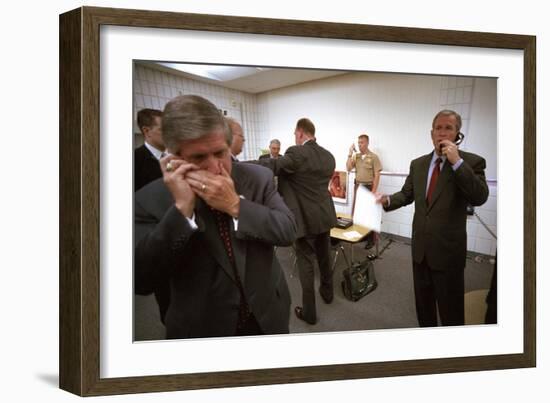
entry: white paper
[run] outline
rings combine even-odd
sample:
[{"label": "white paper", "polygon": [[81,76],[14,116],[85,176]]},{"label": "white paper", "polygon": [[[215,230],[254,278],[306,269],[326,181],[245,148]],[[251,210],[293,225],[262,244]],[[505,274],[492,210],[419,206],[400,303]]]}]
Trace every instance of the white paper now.
[{"label": "white paper", "polygon": [[363,236],[359,233],[360,232],[354,231],[343,232],[343,236],[349,239],[359,238]]},{"label": "white paper", "polygon": [[376,232],[380,233],[381,229],[382,208],[381,204],[376,203],[376,199],[373,193],[369,191],[366,187],[361,185],[357,188],[355,207],[353,218],[354,225],[360,225]]}]

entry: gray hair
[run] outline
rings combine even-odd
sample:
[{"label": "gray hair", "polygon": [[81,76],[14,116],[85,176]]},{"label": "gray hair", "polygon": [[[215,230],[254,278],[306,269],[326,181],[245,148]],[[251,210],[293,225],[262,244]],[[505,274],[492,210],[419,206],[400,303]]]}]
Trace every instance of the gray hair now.
[{"label": "gray hair", "polygon": [[164,108],[162,122],[162,132],[163,140],[168,150],[175,153],[179,151],[180,143],[186,140],[192,140],[197,139],[216,131],[221,130],[225,136],[228,146],[231,142],[231,135],[226,121],[220,110],[212,103],[204,98],[194,95],[183,95],[175,98],[168,102]]},{"label": "gray hair", "polygon": [[432,130],[433,128],[436,120],[441,116],[454,116],[456,120],[456,129],[459,133],[462,126],[462,119],[460,115],[456,112],[452,110],[446,109],[444,109],[437,113],[432,122]]},{"label": "gray hair", "polygon": [[270,145],[275,144],[279,146],[281,146],[281,144],[279,140],[277,139],[273,139],[270,141]]}]

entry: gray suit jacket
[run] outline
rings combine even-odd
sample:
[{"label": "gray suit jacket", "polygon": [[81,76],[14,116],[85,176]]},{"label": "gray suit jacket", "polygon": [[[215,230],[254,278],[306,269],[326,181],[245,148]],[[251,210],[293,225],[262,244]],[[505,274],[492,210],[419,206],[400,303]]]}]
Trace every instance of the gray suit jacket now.
[{"label": "gray suit jacket", "polygon": [[466,224],[466,205],[480,206],[487,200],[489,192],[484,173],[486,165],[485,160],[476,154],[459,151],[459,155],[465,161],[455,172],[447,161],[444,165],[436,185],[430,206],[426,202],[426,191],[428,171],[433,152],[411,161],[409,173],[402,190],[390,196],[390,205],[384,209],[390,211],[414,202],[415,208],[412,230],[412,255],[415,262],[421,263],[425,256],[428,264],[434,270],[463,270],[465,265],[467,243]]},{"label": "gray suit jacket", "polygon": [[328,189],[328,184],[335,168],[335,159],[329,151],[318,145],[316,141],[311,140],[303,145],[289,147],[283,156],[276,159],[265,159],[259,160],[260,164],[270,167],[278,178],[278,189],[286,203],[296,218],[298,226],[298,238],[308,235],[314,235],[326,232],[336,225],[336,214],[333,202]]},{"label": "gray suit jacket", "polygon": [[[188,222],[175,207],[170,193],[160,178],[135,194],[135,293],[148,294],[160,284],[169,281],[171,300],[165,320],[168,338],[231,336],[235,334],[240,296],[232,267],[218,232],[214,216],[210,209],[202,200],[198,200],[195,210],[195,218],[199,230],[193,231]],[[250,309],[265,334],[288,333],[290,296],[284,275],[275,256],[273,245],[290,245],[296,237],[296,224],[293,216],[274,188],[272,172],[264,168],[247,164],[233,163],[232,176],[237,191],[242,197],[237,231],[230,225],[233,250],[237,267]]]}]

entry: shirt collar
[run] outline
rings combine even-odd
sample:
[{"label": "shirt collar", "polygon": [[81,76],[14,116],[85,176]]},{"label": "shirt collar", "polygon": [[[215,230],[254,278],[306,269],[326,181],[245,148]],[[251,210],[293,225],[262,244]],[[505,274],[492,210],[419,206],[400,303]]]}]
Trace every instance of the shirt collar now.
[{"label": "shirt collar", "polygon": [[163,151],[159,150],[150,144],[146,142],[144,144],[146,148],[150,151],[157,160],[161,160],[160,159],[163,153]]},{"label": "shirt collar", "polygon": [[435,162],[437,158],[441,158],[442,162],[445,163],[446,161],[446,156],[442,155],[443,156],[438,156],[436,152],[434,151],[432,154],[431,164],[432,166]]}]

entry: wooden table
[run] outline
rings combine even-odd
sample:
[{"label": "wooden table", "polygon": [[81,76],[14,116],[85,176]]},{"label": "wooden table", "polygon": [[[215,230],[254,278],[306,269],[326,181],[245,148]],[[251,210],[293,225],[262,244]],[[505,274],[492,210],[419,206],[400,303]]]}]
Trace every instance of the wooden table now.
[{"label": "wooden table", "polygon": [[[344,229],[335,227],[331,228],[330,234],[331,240],[341,241],[350,245],[350,251],[351,263],[346,257],[344,246],[341,242],[336,249],[332,267],[333,272],[335,267],[340,250],[349,268],[354,261],[353,254],[353,245],[362,241],[371,231],[370,229],[359,225],[354,224],[349,227]],[[350,215],[339,213],[336,218],[342,218],[351,219]],[[375,245],[376,247],[376,256],[378,256],[378,238],[376,237]],[[350,236],[353,231],[356,232],[355,236]]]}]

